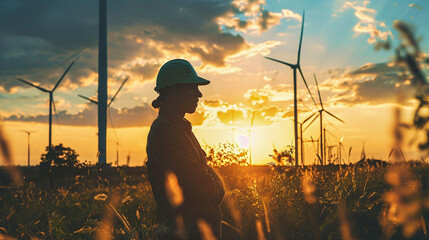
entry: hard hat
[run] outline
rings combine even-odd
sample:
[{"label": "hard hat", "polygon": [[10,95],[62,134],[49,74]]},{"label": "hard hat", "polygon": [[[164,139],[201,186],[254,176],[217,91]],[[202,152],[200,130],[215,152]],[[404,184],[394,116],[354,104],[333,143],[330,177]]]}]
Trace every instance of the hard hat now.
[{"label": "hard hat", "polygon": [[206,85],[210,83],[210,81],[203,78],[199,77],[191,64],[187,61],[183,59],[173,59],[164,64],[160,69],[157,76],[156,83],[155,91],[159,92],[158,91],[163,88],[174,85],[178,84],[187,83],[194,83],[200,85]]}]

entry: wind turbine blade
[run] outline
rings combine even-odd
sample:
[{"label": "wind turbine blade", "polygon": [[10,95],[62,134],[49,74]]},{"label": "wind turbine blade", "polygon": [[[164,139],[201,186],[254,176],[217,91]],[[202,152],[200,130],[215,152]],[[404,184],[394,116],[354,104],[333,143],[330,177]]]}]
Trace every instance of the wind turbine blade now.
[{"label": "wind turbine blade", "polygon": [[56,117],[57,125],[59,125],[59,121],[57,113],[54,99],[52,99],[52,103],[54,111],[55,117]]},{"label": "wind turbine blade", "polygon": [[306,122],[310,119],[317,113],[319,112],[316,112],[311,115],[301,123],[304,124],[306,123],[304,122]]},{"label": "wind turbine blade", "polygon": [[326,110],[322,110],[324,111],[336,119],[343,123],[345,123],[345,122],[331,113]]},{"label": "wind turbine blade", "polygon": [[255,111],[253,111],[253,113],[250,127],[249,129],[252,128],[254,121],[255,115]]},{"label": "wind turbine blade", "polygon": [[302,43],[303,33],[304,27],[305,11],[303,11],[302,20],[301,32],[300,37],[298,52],[297,59],[297,64],[299,67],[300,63],[300,56]]},{"label": "wind turbine blade", "polygon": [[268,57],[264,57],[267,59],[280,63],[288,66],[292,68],[296,66],[295,65],[288,63],[286,63],[286,62],[275,59]]},{"label": "wind turbine blade", "polygon": [[107,111],[108,113],[108,117],[112,128],[117,142],[118,142],[118,138],[115,127],[114,126],[110,112],[110,111],[109,107]]},{"label": "wind turbine blade", "polygon": [[57,87],[58,87],[60,83],[63,79],[67,73],[73,65],[75,62],[76,61],[72,61],[71,63],[61,77],[57,82],[53,89],[52,90],[53,93]]},{"label": "wind turbine blade", "polygon": [[98,103],[97,101],[84,96],[79,94],[78,96],[95,104],[99,104]]},{"label": "wind turbine blade", "polygon": [[49,90],[43,88],[33,84],[33,83],[30,82],[26,80],[20,78],[16,79],[22,82],[38,89],[44,92],[49,92]]},{"label": "wind turbine blade", "polygon": [[317,115],[307,126],[304,130],[303,128],[303,132],[311,126],[311,124],[321,115]]},{"label": "wind turbine blade", "polygon": [[119,92],[122,88],[128,79],[129,77],[127,76],[125,80],[123,82],[120,87],[112,98],[107,106],[109,107],[115,99]]},{"label": "wind turbine blade", "polygon": [[317,88],[319,97],[320,104],[322,108],[323,111],[324,109],[322,101],[320,92],[317,79],[315,73],[313,73]]},{"label": "wind turbine blade", "polygon": [[317,109],[317,105],[315,101],[309,88],[304,76],[300,67],[298,67],[298,69],[301,75],[305,85],[310,95],[312,100],[316,107]]}]

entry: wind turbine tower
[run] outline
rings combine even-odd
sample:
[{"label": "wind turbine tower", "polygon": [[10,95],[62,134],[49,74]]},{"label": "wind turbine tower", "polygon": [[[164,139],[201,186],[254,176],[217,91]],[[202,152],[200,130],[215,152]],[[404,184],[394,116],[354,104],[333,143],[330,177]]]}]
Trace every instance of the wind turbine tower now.
[{"label": "wind turbine tower", "polygon": [[35,133],[35,131],[31,131],[21,130],[22,132],[27,133],[27,150],[28,154],[27,152],[28,158],[28,167],[30,167],[30,137],[31,133]]},{"label": "wind turbine tower", "polygon": [[295,142],[294,140],[295,146],[295,165],[298,166],[299,151],[298,140],[298,118],[297,97],[297,70],[299,71],[301,76],[310,95],[315,105],[317,105],[316,104],[312,95],[309,89],[306,81],[302,72],[300,64],[300,55],[301,51],[302,41],[304,26],[305,12],[303,12],[302,19],[301,33],[300,36],[298,51],[296,64],[289,63],[268,57],[264,57],[266,58],[273,61],[286,65],[293,69],[293,76],[294,80],[293,84],[294,88],[294,136]]},{"label": "wind turbine tower", "polygon": [[102,165],[106,164],[106,147],[107,113],[107,97],[108,93],[107,76],[107,5],[106,0],[99,0],[99,45],[98,68],[99,73],[98,86],[98,164]]},{"label": "wind turbine tower", "polygon": [[[107,105],[107,110],[116,98],[118,94],[122,88],[129,78],[130,77],[126,77],[115,94]],[[116,140],[116,151],[117,149],[116,156],[116,162],[118,162],[119,155],[118,151],[118,147],[119,143],[118,139],[113,123],[112,119],[110,116],[110,110],[109,112],[109,116],[110,122],[115,134]],[[91,102],[92,103],[96,104],[98,107],[99,105],[98,101],[79,94],[78,96]]]}]

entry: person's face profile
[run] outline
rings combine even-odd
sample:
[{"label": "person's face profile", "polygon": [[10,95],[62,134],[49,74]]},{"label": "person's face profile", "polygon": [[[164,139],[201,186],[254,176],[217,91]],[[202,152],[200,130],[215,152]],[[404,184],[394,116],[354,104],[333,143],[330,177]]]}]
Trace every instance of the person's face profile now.
[{"label": "person's face profile", "polygon": [[197,84],[182,84],[177,86],[175,90],[176,100],[178,104],[179,107],[186,113],[194,113],[197,107],[199,98],[202,97],[202,93],[200,92]]}]

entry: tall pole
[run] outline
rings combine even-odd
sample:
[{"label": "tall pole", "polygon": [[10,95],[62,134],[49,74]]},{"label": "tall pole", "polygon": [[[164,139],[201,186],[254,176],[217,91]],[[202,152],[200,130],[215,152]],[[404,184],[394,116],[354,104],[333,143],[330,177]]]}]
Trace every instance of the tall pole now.
[{"label": "tall pole", "polygon": [[322,165],[324,164],[324,152],[323,141],[324,143],[323,138],[323,120],[322,116],[323,110],[319,110],[320,118],[320,139],[319,137],[320,143],[320,154]]},{"label": "tall pole", "polygon": [[53,92],[49,92],[49,152],[52,148],[52,112],[53,96]]},{"label": "tall pole", "polygon": [[340,140],[339,145],[339,155],[338,153],[339,159],[339,163],[341,166],[341,150],[342,144]]},{"label": "tall pole", "polygon": [[316,143],[317,147],[317,154],[321,154],[319,152],[319,138],[317,141],[317,145]]},{"label": "tall pole", "polygon": [[303,128],[302,124],[303,125],[301,122],[300,127],[300,139],[301,155],[301,163],[303,167],[304,165],[304,155],[303,140],[303,131],[302,126]]},{"label": "tall pole", "polygon": [[324,146],[323,150],[324,154],[324,160],[325,162],[324,162],[326,166],[326,160],[327,160],[326,157],[326,130],[324,127],[323,131],[324,135],[323,134],[324,139],[323,137]]},{"label": "tall pole", "polygon": [[118,167],[119,163],[119,157],[118,144],[120,143],[116,142],[116,164]]},{"label": "tall pole", "polygon": [[27,132],[28,136],[28,167],[30,167],[30,133],[32,132]]},{"label": "tall pole", "polygon": [[98,89],[98,164],[106,164],[106,147],[107,109],[107,22],[106,18],[107,12],[107,6],[106,0],[100,0],[99,3],[99,51],[98,68],[99,72]]},{"label": "tall pole", "polygon": [[297,99],[297,83],[296,72],[297,68],[295,67],[293,68],[294,84],[294,135],[295,139],[294,144],[295,142],[295,166],[298,166],[298,158],[299,154],[298,145],[298,125],[297,127],[298,122],[298,118]]}]

